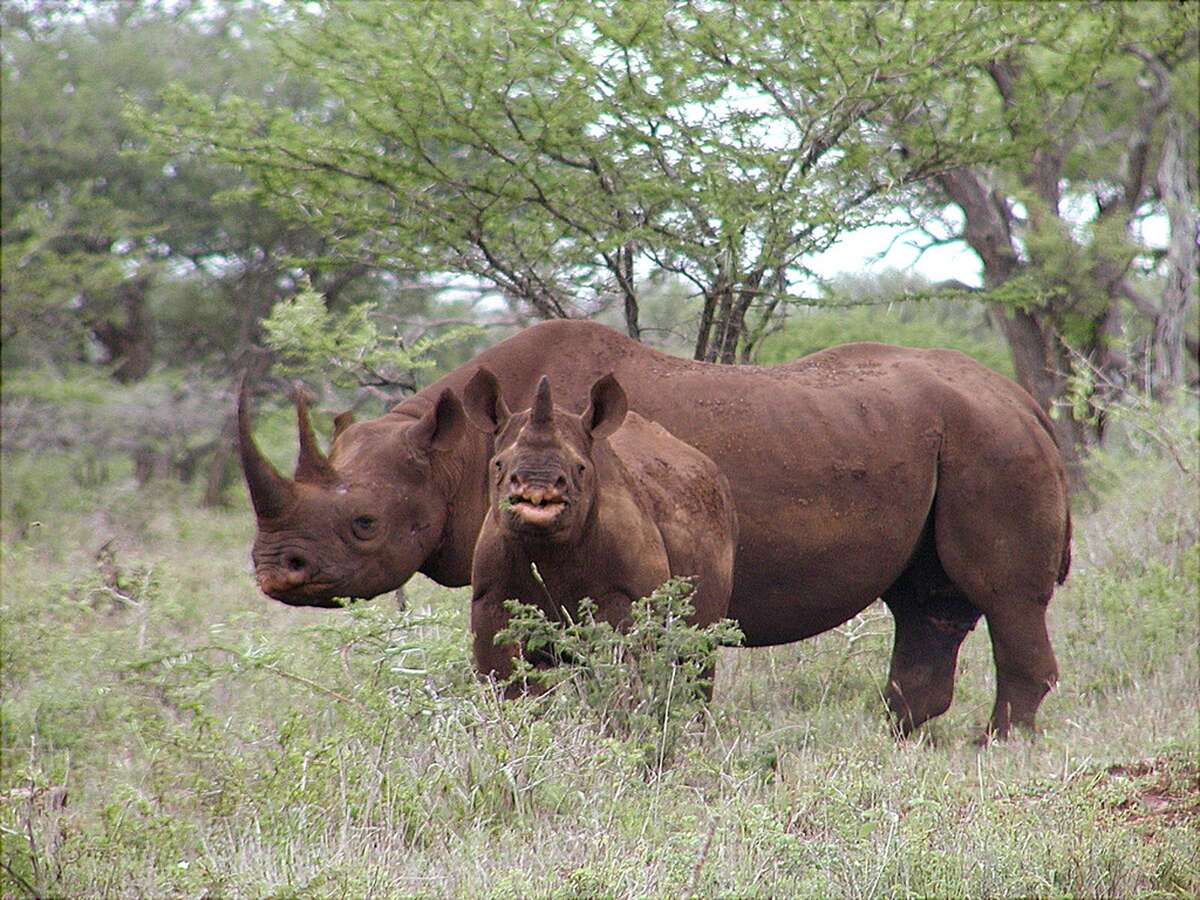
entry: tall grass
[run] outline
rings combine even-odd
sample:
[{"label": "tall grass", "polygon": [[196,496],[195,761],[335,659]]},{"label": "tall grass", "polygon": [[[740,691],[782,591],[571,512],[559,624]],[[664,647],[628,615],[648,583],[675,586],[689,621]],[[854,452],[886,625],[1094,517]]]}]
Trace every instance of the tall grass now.
[{"label": "tall grass", "polygon": [[338,613],[285,608],[258,595],[249,574],[250,512],[199,511],[186,489],[161,483],[139,492],[116,464],[106,480],[81,477],[69,455],[13,455],[4,458],[1,827],[4,896],[745,896],[1082,896],[1195,895],[1200,892],[1200,759],[1197,717],[1200,552],[1194,480],[1167,458],[1109,456],[1098,509],[1077,516],[1076,568],[1051,605],[1051,626],[1063,676],[1041,711],[1043,734],[976,749],[995,686],[984,626],[965,645],[954,707],[907,743],[891,739],[880,696],[890,647],[891,621],[878,606],[819,639],[780,648],[721,650],[714,701],[703,714],[675,723],[672,759],[646,766],[653,726],[613,729],[603,705],[566,691],[509,703],[474,678],[469,661],[465,593],[414,582],[404,611],[385,598]]}]

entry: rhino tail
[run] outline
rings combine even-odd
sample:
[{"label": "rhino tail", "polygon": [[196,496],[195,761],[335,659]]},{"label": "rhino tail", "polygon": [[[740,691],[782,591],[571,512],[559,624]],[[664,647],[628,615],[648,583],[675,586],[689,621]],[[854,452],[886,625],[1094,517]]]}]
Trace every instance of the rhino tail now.
[{"label": "rhino tail", "polygon": [[1057,576],[1057,583],[1061,585],[1065,582],[1069,572],[1071,563],[1071,552],[1072,524],[1069,506],[1066,512],[1066,516],[1064,540]]}]

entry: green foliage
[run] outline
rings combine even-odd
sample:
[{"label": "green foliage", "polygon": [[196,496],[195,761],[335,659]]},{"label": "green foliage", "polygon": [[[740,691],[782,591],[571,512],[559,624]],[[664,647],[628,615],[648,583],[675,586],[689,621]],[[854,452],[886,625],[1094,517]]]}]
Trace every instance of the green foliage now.
[{"label": "green foliage", "polygon": [[299,109],[314,98],[298,81],[274,74],[263,56],[257,11],[236,3],[188,4],[107,1],[70,7],[54,3],[5,4],[3,87],[5,113],[0,153],[4,173],[0,225],[3,234],[4,364],[66,369],[79,361],[101,365],[123,381],[139,380],[161,361],[228,369],[256,336],[256,321],[274,301],[295,289],[304,266],[318,287],[334,284],[343,295],[364,292],[372,299],[396,302],[388,285],[364,270],[347,271],[328,259],[328,241],[311,230],[289,224],[250,199],[234,197],[244,178],[233,166],[171,159],[150,151],[139,124],[122,114],[131,102],[153,111],[166,84],[177,83],[209,96],[232,90],[257,98],[269,108]]},{"label": "green foliage", "polygon": [[[1107,371],[1122,367],[1124,380],[1187,380],[1183,365],[1162,373],[1159,361],[1180,357],[1179,329],[1194,298],[1194,286],[1170,297],[1163,284],[1194,285],[1193,264],[1174,251],[1164,261],[1155,228],[1144,225],[1171,219],[1172,244],[1186,248],[1193,240],[1194,222],[1169,215],[1167,196],[1187,197],[1182,206],[1195,207],[1194,173],[1200,160],[1196,135],[1199,20],[1193,4],[1011,4],[991,4],[995,18],[982,25],[1000,38],[986,61],[948,77],[931,102],[909,109],[901,119],[890,105],[872,115],[886,136],[905,145],[935,146],[955,156],[966,143],[981,153],[973,163],[929,182],[909,218],[936,243],[957,237],[967,240],[983,261],[985,289],[979,298],[1021,322],[1006,329],[1024,385],[1031,385],[1047,410],[1063,396],[1069,354],[1082,353]],[[966,217],[966,226],[938,214],[951,201]],[[1078,425],[1059,429],[1061,439],[1095,437]],[[1185,120],[1192,124],[1184,137],[1176,126]],[[944,4],[927,4],[921,12],[946,9]],[[1117,354],[1113,341],[1131,339]],[[1131,340],[1147,331],[1153,333],[1143,341]]]},{"label": "green foliage", "polygon": [[895,271],[887,271],[876,274],[841,276],[827,285],[820,305],[792,310],[781,328],[763,338],[755,361],[764,364],[779,364],[842,343],[853,341],[875,341],[913,347],[939,347],[959,350],[996,371],[1012,378],[1013,372],[1010,354],[1002,339],[989,324],[986,307],[969,292],[934,287],[922,278]]},{"label": "green foliage", "polygon": [[[168,80],[186,78],[198,86],[185,67],[202,57],[215,66],[217,43],[196,27],[151,15],[130,29],[114,20],[111,7],[94,9],[92,17],[65,17],[55,28],[13,27],[6,30],[4,78],[3,163],[3,213],[6,358],[15,350],[24,361],[68,360],[81,353],[86,333],[102,322],[122,326],[127,318],[116,289],[123,280],[156,273],[171,223],[179,222],[179,185],[157,165],[129,153],[139,142],[120,117],[126,94],[149,100]],[[198,214],[192,204],[184,214],[194,222]],[[189,53],[178,53],[179,43],[187,44]]]},{"label": "green foliage", "polygon": [[[524,654],[516,659],[510,682],[566,692],[572,702],[581,702],[597,716],[605,731],[639,750],[646,768],[656,772],[672,762],[686,727],[702,712],[711,684],[718,647],[738,645],[743,635],[729,619],[699,628],[686,622],[694,610],[690,601],[694,588],[688,579],[674,578],[632,605],[629,627],[619,631],[596,617],[596,605],[588,599],[581,603],[578,618],[553,623],[539,607],[511,600],[505,604],[511,615],[509,625],[495,636],[497,643],[514,643],[521,647]],[[557,663],[549,668],[532,665],[527,654],[550,653]]]},{"label": "green foliage", "polygon": [[[50,350],[60,349],[64,345],[77,352],[84,342],[85,324],[69,312],[71,302],[78,296],[111,293],[126,275],[121,256],[111,252],[108,243],[89,248],[86,238],[93,229],[120,230],[119,215],[109,204],[97,203],[83,187],[68,197],[58,196],[63,206],[44,204],[19,207],[4,224],[4,239],[0,253],[0,271],[5,299],[4,335],[6,368],[15,361],[36,362]],[[15,358],[9,338],[18,338],[18,350]],[[39,338],[22,346],[20,338],[28,335]],[[104,226],[96,220],[109,219]],[[49,348],[42,341],[54,341]]]},{"label": "green foliage", "polygon": [[[203,481],[207,463],[219,440],[215,438],[233,406],[227,388],[195,373],[179,371],[158,372],[132,385],[114,384],[103,372],[78,364],[65,370],[14,368],[5,373],[3,451],[55,452],[59,461],[71,460],[71,484],[77,489],[128,476],[130,462],[137,482],[144,484],[156,478],[173,477],[185,482]],[[118,456],[127,456],[127,461],[117,462]]]},{"label": "green foliage", "polygon": [[[1093,488],[1103,491],[1107,485],[1120,481],[1129,453],[1169,460],[1184,474],[1191,474],[1198,468],[1197,447],[1200,443],[1200,422],[1197,392],[1181,387],[1159,399],[1138,390],[1134,386],[1118,384],[1084,357],[1076,354],[1067,383],[1066,408],[1074,419],[1098,428],[1102,423],[1108,438],[1107,447],[1097,447],[1088,459],[1089,481]],[[1057,407],[1051,415],[1062,414]]]},{"label": "green foliage", "polygon": [[[978,81],[977,68],[1011,38],[1012,23],[996,10],[825,3],[794,6],[763,2],[698,6],[639,0],[617,4],[570,2],[535,7],[488,2],[469,18],[449,4],[335,4],[318,10],[297,2],[276,43],[278,69],[320,86],[325,105],[298,115],[272,110],[241,96],[212,101],[180,86],[167,94],[164,112],[146,122],[169,151],[235,164],[255,177],[257,195],[284,213],[341,236],[340,253],[397,268],[480,277],[542,316],[594,311],[615,296],[638,297],[632,274],[642,268],[680,276],[714,303],[731,290],[742,310],[773,306],[797,278],[801,256],[828,246],[840,231],[879,219],[903,186],[996,149],[994,139],[942,144],[913,140],[903,155],[882,146],[868,115],[885,110],[896,119],[946,90],[947,72]],[[957,129],[967,130],[978,89],[956,104],[938,104]]]},{"label": "green foliage", "polygon": [[317,374],[342,384],[413,385],[415,372],[432,368],[437,362],[432,355],[448,346],[478,336],[480,330],[469,326],[456,327],[436,336],[421,337],[409,348],[398,333],[382,334],[372,314],[375,307],[369,303],[358,304],[336,314],[330,312],[321,296],[309,286],[293,297],[277,303],[262,323],[266,344],[279,353],[281,371],[299,374]]}]

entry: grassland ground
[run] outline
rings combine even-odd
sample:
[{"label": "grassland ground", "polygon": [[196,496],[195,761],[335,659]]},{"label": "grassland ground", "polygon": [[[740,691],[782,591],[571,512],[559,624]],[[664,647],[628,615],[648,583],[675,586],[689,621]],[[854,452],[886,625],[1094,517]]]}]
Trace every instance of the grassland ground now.
[{"label": "grassland ground", "polygon": [[244,501],[227,511],[199,510],[192,491],[161,481],[137,490],[117,461],[102,473],[66,453],[11,454],[3,467],[3,764],[0,797],[3,896],[854,896],[1195,896],[1200,893],[1198,514],[1194,479],[1171,462],[1144,455],[1110,459],[1094,510],[1077,512],[1074,574],[1052,601],[1051,623],[1062,679],[1041,710],[1042,734],[984,748],[974,745],[992,702],[994,677],[983,623],[965,645],[953,708],[910,741],[896,742],[884,722],[882,696],[892,625],[879,605],[819,639],[767,650],[722,649],[714,701],[705,714],[685,721],[669,756],[655,731],[621,729],[566,690],[537,701],[503,702],[474,678],[469,663],[465,592],[413,581],[403,610],[389,597],[336,613],[282,607],[257,594],[247,566],[253,520]]}]

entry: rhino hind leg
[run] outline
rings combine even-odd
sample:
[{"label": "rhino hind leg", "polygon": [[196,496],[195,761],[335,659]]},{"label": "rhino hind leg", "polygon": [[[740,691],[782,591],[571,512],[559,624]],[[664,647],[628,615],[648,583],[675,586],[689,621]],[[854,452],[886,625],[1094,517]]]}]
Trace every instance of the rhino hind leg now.
[{"label": "rhino hind leg", "polygon": [[887,686],[884,693],[897,734],[904,737],[924,722],[945,712],[951,704],[959,650],[964,639],[977,623],[981,613],[951,581],[943,569],[935,553],[931,534],[927,532],[905,573],[882,595],[893,615],[895,626],[894,644]]},{"label": "rhino hind leg", "polygon": [[1045,695],[1057,683],[1058,669],[1047,629],[1047,608],[1057,583],[1063,575],[1069,546],[1069,525],[1064,488],[1053,468],[1028,465],[1019,477],[989,478],[977,470],[955,472],[955,478],[942,478],[934,506],[936,555],[950,579],[987,620],[996,673],[996,701],[987,729],[987,737],[1006,738],[1014,725],[1035,732],[1037,711]]},{"label": "rhino hind leg", "polygon": [[1035,600],[1024,603],[1007,604],[987,614],[997,678],[997,695],[985,737],[1006,738],[1014,725],[1036,732],[1036,713],[1044,697],[1057,682],[1057,665],[1046,627],[1046,605]]}]

